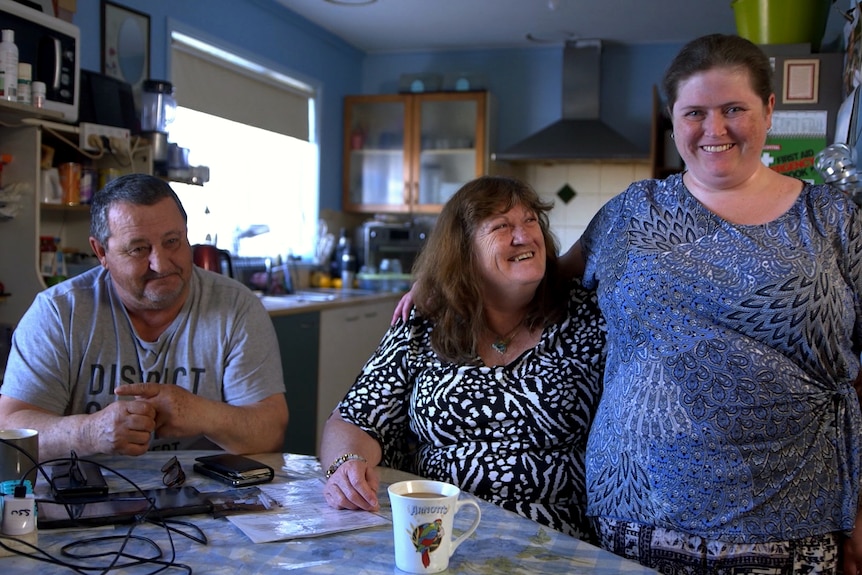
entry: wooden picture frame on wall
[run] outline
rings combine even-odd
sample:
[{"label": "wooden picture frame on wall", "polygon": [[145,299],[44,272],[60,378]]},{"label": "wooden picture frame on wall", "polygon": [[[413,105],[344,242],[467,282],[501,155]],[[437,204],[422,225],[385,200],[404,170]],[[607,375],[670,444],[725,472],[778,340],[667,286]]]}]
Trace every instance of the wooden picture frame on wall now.
[{"label": "wooden picture frame on wall", "polygon": [[819,59],[789,59],[784,61],[784,79],[782,104],[817,104],[819,92]]},{"label": "wooden picture frame on wall", "polygon": [[150,17],[146,14],[106,0],[101,1],[101,15],[102,33],[101,38],[102,74],[130,83],[135,93],[140,93],[143,82],[150,77]]}]

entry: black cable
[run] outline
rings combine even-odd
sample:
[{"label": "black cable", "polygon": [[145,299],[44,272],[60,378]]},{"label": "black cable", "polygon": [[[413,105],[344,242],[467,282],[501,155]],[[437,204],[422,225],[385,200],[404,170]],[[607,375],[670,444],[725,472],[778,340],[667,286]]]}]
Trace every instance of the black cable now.
[{"label": "black cable", "polygon": [[[73,506],[110,500],[106,498],[75,501],[68,498],[57,498],[53,478],[45,471],[45,466],[60,463],[68,463],[72,466],[82,462],[93,464],[112,473],[132,486],[133,491],[141,494],[140,499],[148,502],[147,510],[137,516],[125,534],[86,538],[64,545],[60,551],[63,557],[75,560],[84,560],[111,557],[107,565],[86,565],[78,564],[53,556],[45,550],[20,539],[14,538],[17,545],[26,547],[30,552],[9,546],[2,541],[7,537],[0,535],[0,547],[11,553],[42,562],[62,566],[83,575],[93,572],[107,573],[113,570],[149,565],[155,568],[145,575],[154,575],[170,569],[176,569],[191,574],[193,569],[188,565],[176,562],[176,550],[172,533],[181,535],[195,542],[205,545],[209,542],[203,531],[191,522],[159,519],[149,516],[153,513],[158,514],[155,500],[147,496],[146,492],[133,481],[118,471],[96,461],[79,458],[72,451],[72,457],[54,459],[40,463],[23,449],[13,443],[0,438],[0,443],[10,446],[22,453],[29,459],[32,465],[22,476],[19,484],[24,485],[26,475],[36,469],[45,479],[55,496],[53,500],[37,499],[36,503],[40,502],[62,504],[71,520],[76,520]],[[165,554],[160,545],[151,538],[134,534],[134,530],[145,522],[164,528],[169,542],[169,560],[159,559]],[[77,550],[90,545],[97,545],[120,540],[119,549],[93,553],[82,553]],[[143,556],[125,551],[131,542],[143,544],[143,549],[151,548],[153,556]],[[117,499],[133,501],[139,498],[126,497]],[[192,532],[185,531],[177,526],[184,526]]]},{"label": "black cable", "polygon": [[[55,557],[46,551],[25,541],[16,539],[17,544],[30,548],[35,554],[26,553],[20,549],[7,546],[2,540],[8,537],[0,535],[0,547],[13,554],[29,558],[40,562],[63,566],[68,568],[76,572],[86,575],[86,571],[80,569],[76,566],[65,562]],[[45,557],[40,556],[41,553]]]},{"label": "black cable", "polygon": [[[154,525],[164,527],[170,531],[176,533],[202,545],[208,545],[208,539],[203,531],[196,525],[191,522],[173,519],[167,519],[161,520],[149,519],[146,521]],[[181,525],[187,527],[192,530],[195,534],[189,533],[175,527],[172,525]]]}]

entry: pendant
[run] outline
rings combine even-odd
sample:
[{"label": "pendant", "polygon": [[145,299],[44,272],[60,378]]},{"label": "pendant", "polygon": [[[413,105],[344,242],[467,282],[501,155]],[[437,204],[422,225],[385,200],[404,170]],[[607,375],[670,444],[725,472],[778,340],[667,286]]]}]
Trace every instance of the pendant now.
[{"label": "pendant", "polygon": [[509,341],[498,340],[491,344],[491,347],[501,355],[506,353]]}]

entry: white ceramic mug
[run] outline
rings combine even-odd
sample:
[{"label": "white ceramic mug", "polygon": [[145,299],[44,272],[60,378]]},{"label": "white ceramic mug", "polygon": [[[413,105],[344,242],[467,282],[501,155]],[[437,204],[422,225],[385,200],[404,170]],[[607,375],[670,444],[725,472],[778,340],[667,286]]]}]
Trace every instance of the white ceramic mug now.
[{"label": "white ceramic mug", "polygon": [[[25,454],[6,443],[12,444],[25,451],[34,460],[38,462],[38,432],[33,429],[2,429],[0,433],[0,439],[4,440],[0,444],[0,482],[10,480],[19,480],[27,473],[25,478],[31,481],[31,486],[35,486],[37,472],[31,459]],[[34,469],[28,472],[32,468]]]},{"label": "white ceramic mug", "polygon": [[[447,569],[450,558],[460,544],[476,530],[482,514],[477,503],[472,499],[459,500],[460,490],[457,486],[443,482],[427,480],[410,480],[392,484],[388,489],[392,513],[396,566],[404,572],[427,574],[438,573]],[[475,517],[469,527],[458,537],[453,539],[453,520],[458,511],[466,505],[475,508]]]}]

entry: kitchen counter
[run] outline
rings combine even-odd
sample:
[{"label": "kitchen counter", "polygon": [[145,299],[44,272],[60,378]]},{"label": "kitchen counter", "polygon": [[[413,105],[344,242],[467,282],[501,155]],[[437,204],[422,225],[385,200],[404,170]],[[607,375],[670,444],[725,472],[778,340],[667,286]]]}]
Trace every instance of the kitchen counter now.
[{"label": "kitchen counter", "polygon": [[261,295],[260,300],[271,316],[288,315],[333,309],[360,304],[392,301],[394,305],[404,294],[400,292],[377,292],[368,290],[325,288],[312,288],[299,291],[293,294],[277,295]]}]

